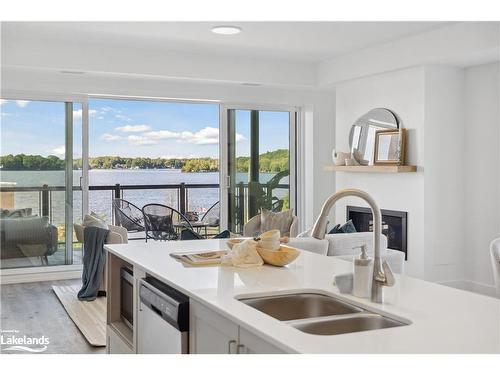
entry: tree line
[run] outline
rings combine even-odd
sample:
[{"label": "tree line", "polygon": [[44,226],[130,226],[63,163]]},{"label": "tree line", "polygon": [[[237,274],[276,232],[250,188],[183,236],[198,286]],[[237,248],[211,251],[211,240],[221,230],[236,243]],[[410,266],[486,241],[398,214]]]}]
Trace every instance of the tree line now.
[{"label": "tree line", "polygon": [[[174,159],[140,157],[134,158],[129,158],[117,156],[101,156],[89,158],[89,169],[180,169],[184,172],[217,172],[219,169],[219,160],[214,158],[172,158]],[[0,169],[6,171],[33,171],[64,170],[65,164],[65,160],[53,155],[45,157],[40,155],[31,155],[19,154],[15,155],[9,154],[10,155],[0,156]],[[260,172],[271,172],[276,173],[288,169],[288,150],[282,149],[274,151],[267,152],[259,156]],[[236,166],[238,172],[248,172],[250,157],[236,157]],[[82,169],[82,159],[74,159],[73,164],[73,169]]]}]

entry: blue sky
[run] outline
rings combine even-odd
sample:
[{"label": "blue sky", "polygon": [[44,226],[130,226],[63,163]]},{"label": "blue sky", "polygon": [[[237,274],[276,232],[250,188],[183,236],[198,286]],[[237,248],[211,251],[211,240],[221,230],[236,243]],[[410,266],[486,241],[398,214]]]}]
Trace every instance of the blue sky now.
[{"label": "blue sky", "polygon": [[[217,104],[174,103],[96,99],[89,102],[90,125],[89,130],[89,156],[114,155],[128,157],[218,157],[218,126],[219,108]],[[64,156],[64,104],[56,102],[26,101],[17,101],[3,100],[1,104],[1,155],[17,153]],[[288,148],[288,112],[260,112],[260,152],[264,152],[281,148]],[[237,155],[249,155],[249,111],[237,111]],[[78,158],[81,154],[81,107],[74,105],[74,155]]]}]

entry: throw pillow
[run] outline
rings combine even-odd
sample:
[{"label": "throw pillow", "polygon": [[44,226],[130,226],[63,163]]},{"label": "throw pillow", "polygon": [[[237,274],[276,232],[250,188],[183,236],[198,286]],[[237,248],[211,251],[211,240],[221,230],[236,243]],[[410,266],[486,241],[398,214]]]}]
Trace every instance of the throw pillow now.
[{"label": "throw pillow", "polygon": [[261,211],[261,233],[271,230],[279,230],[282,236],[289,236],[290,232],[290,227],[292,223],[293,219],[293,210],[288,210],[280,212],[273,212],[263,208]]},{"label": "throw pillow", "polygon": [[344,225],[340,226],[340,224],[338,224],[329,231],[328,234],[345,233],[355,233],[357,232],[352,220],[348,220]]},{"label": "throw pillow", "polygon": [[82,223],[84,227],[90,226],[88,227],[96,227],[104,229],[109,229],[109,228],[105,221],[100,218],[93,212],[92,211],[90,215],[86,214]]},{"label": "throw pillow", "polygon": [[334,226],[328,233],[328,234],[332,234],[343,233],[340,229],[340,224],[338,224]]}]

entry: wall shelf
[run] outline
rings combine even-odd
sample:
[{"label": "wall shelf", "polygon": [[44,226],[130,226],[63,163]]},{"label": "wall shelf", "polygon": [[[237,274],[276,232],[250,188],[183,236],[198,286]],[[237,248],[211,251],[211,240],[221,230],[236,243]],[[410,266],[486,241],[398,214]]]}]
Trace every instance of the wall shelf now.
[{"label": "wall shelf", "polygon": [[343,172],[374,173],[403,173],[416,172],[418,167],[410,165],[384,165],[362,166],[343,166],[329,165],[324,168],[325,171]]}]

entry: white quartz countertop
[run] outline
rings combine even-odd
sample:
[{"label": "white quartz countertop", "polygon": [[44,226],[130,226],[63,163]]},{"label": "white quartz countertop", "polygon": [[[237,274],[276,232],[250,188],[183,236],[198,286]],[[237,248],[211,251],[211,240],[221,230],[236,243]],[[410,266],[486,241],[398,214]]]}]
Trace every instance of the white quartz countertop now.
[{"label": "white quartz countertop", "polygon": [[[268,341],[288,352],[305,353],[500,353],[500,300],[404,276],[397,276],[395,287],[385,288],[385,304],[375,304],[366,299],[340,294],[333,282],[333,275],[352,271],[352,263],[303,251],[293,263],[283,268],[268,266],[247,269],[223,266],[203,267],[189,267],[170,257],[170,252],[205,251],[226,249],[225,240],[199,240],[195,241],[147,242],[133,241],[129,244],[105,246],[107,250],[184,293]],[[238,301],[235,297],[246,295],[273,294],[291,291],[319,291],[335,296],[384,315],[405,321],[411,321],[410,325],[392,328],[329,336],[307,334],[254,309]]]}]

